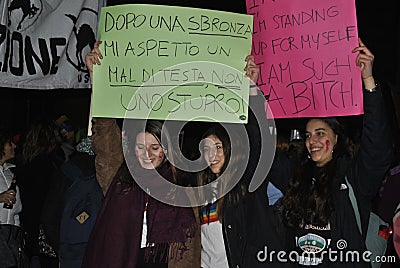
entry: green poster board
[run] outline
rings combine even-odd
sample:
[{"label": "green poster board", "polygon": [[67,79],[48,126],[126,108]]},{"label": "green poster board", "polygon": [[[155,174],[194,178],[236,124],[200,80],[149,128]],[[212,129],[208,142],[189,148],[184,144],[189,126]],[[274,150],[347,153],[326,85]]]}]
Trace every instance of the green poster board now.
[{"label": "green poster board", "polygon": [[245,75],[244,68],[246,64],[245,57],[250,54],[253,21],[252,16],[248,15],[201,9],[168,6],[133,4],[107,7],[102,8],[99,24],[99,38],[102,42],[100,49],[104,57],[99,65],[94,66],[93,81],[92,116],[97,117],[132,118],[195,121],[213,121],[239,123],[246,123],[249,86],[250,81]]}]

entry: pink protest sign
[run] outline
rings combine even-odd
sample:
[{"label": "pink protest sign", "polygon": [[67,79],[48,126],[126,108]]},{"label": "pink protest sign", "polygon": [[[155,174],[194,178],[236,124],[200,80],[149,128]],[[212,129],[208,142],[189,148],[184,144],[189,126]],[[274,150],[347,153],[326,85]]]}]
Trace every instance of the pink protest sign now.
[{"label": "pink protest sign", "polygon": [[287,0],[247,0],[247,13],[254,15],[254,27],[252,53],[261,69],[261,73],[258,83],[265,95],[269,95],[268,102],[275,118],[312,117],[355,115],[363,113],[362,85],[359,67],[356,64],[356,54],[352,53],[352,49],[358,46],[358,36],[355,5],[354,1],[344,0],[309,0],[305,1]]}]

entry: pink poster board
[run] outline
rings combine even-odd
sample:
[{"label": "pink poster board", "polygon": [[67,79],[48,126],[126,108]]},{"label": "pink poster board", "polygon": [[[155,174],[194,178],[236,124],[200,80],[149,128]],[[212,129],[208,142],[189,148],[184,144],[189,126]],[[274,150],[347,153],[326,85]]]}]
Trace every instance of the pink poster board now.
[{"label": "pink poster board", "polygon": [[252,53],[261,69],[258,85],[265,94],[270,96],[268,102],[275,118],[316,117],[354,115],[363,114],[362,82],[359,68],[356,64],[356,54],[352,53],[352,49],[358,46],[358,34],[356,16],[356,9],[354,0],[309,0],[305,1],[287,0],[247,0],[247,13],[254,15],[254,27]]}]

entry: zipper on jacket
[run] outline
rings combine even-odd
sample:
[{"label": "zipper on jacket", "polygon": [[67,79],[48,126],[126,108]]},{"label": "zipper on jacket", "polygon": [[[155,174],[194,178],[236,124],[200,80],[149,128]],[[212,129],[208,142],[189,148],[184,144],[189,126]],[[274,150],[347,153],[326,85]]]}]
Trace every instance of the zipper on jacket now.
[{"label": "zipper on jacket", "polygon": [[[228,263],[229,267],[233,267],[231,253],[230,245],[228,239],[228,235],[225,224],[223,221],[223,235],[225,247]],[[237,264],[235,267],[239,267]]]}]

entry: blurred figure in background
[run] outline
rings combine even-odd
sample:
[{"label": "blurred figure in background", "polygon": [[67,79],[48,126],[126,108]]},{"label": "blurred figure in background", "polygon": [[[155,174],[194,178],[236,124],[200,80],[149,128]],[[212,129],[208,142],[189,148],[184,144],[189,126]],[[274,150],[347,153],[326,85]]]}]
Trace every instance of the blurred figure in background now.
[{"label": "blurred figure in background", "polygon": [[58,119],[55,120],[55,123],[58,128],[59,134],[61,138],[61,147],[64,153],[65,159],[65,161],[68,160],[75,150],[75,147],[77,143],[75,139],[75,135],[76,131],[75,127],[72,124],[69,118],[65,115],[61,115]]},{"label": "blurred figure in background", "polygon": [[[16,147],[12,140],[12,133],[8,129],[0,128],[0,143],[1,147],[0,154],[0,230],[0,267],[4,268],[17,266],[18,256],[18,236],[20,223],[19,214],[22,208],[22,204],[20,198],[18,186],[16,186],[16,190],[10,189],[14,175],[10,168],[15,168],[15,165],[7,162],[15,157],[15,153],[14,151]],[[8,205],[8,208],[3,207]]]},{"label": "blurred figure in background", "polygon": [[23,143],[22,154],[18,168],[19,180],[19,184],[21,188],[21,196],[22,200],[25,205],[22,214],[23,229],[27,233],[26,242],[26,252],[31,260],[31,267],[58,267],[58,258],[46,256],[40,251],[38,238],[39,236],[39,229],[41,222],[40,218],[43,211],[46,196],[49,190],[53,174],[58,167],[64,162],[64,155],[61,149],[60,139],[56,125],[51,120],[38,120],[32,124],[24,137]]},{"label": "blurred figure in background", "polygon": [[400,259],[400,203],[399,203],[394,213],[393,222],[393,243],[397,254]]}]

